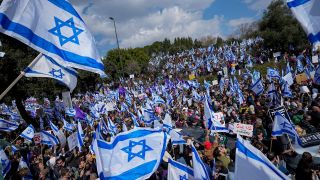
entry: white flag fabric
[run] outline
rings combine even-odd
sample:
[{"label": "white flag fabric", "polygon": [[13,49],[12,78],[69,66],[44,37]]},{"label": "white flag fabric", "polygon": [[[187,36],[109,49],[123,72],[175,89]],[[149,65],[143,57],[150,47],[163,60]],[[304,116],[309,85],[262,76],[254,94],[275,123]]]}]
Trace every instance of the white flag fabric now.
[{"label": "white flag fabric", "polygon": [[179,180],[183,179],[185,180],[190,179],[194,179],[193,174],[194,176],[193,170],[189,167],[185,165],[173,160],[170,158],[168,161],[168,180]]},{"label": "white flag fabric", "polygon": [[307,36],[309,40],[314,46],[315,47],[320,46],[320,12],[319,14],[320,1],[318,0],[287,0],[287,4],[289,8],[290,8],[294,15],[300,23],[307,34]]},{"label": "white flag fabric", "polygon": [[28,77],[44,77],[56,79],[64,84],[69,88],[71,92],[73,91],[77,84],[77,78],[78,74],[74,69],[65,67],[60,64],[59,64],[51,58],[47,56],[42,55],[36,63],[32,66],[25,69],[25,76]]},{"label": "white flag fabric", "polygon": [[96,155],[97,164],[97,168],[100,179],[146,179],[150,177],[158,167],[161,161],[166,149],[169,138],[166,133],[161,130],[157,130],[146,128],[135,128],[135,129],[125,132],[118,134],[111,142],[107,142],[99,139],[96,139],[94,143],[94,151]]},{"label": "white flag fabric", "polygon": [[34,127],[30,124],[20,135],[20,137],[22,137],[30,141],[32,141],[32,140],[34,136],[35,131]]},{"label": "white flag fabric", "polygon": [[192,143],[191,147],[192,151],[192,161],[194,174],[194,178],[197,179],[210,179],[210,176],[207,171],[204,164],[201,159],[196,149],[193,145]]},{"label": "white flag fabric", "polygon": [[59,144],[59,142],[57,138],[49,132],[43,130],[40,132],[41,142],[43,144],[47,144],[45,145],[53,146]]},{"label": "white flag fabric", "polygon": [[287,134],[294,137],[298,134],[297,133],[294,126],[290,123],[290,121],[283,116],[278,112],[275,113],[273,128],[272,131],[272,136],[282,136],[283,134]]},{"label": "white flag fabric", "polygon": [[81,153],[81,149],[84,144],[84,141],[83,140],[85,136],[83,132],[82,127],[80,121],[78,121],[77,136],[78,146]]},{"label": "white flag fabric", "polygon": [[59,64],[63,64],[66,66],[73,67],[97,73],[104,76],[104,66],[100,59],[100,56],[96,48],[93,36],[91,34],[80,16],[68,1],[54,0],[19,0],[21,1],[4,0],[1,5],[0,10],[0,30],[1,32],[17,39],[40,52],[56,60]]},{"label": "white flag fabric", "polygon": [[5,178],[6,175],[9,171],[11,167],[11,163],[4,151],[4,150],[1,149],[0,152],[0,156],[2,168],[2,174]]},{"label": "white flag fabric", "polygon": [[269,160],[263,153],[254,147],[247,141],[238,136],[238,138],[236,144],[235,176],[235,180],[258,180],[256,179],[263,180],[276,180],[280,179],[285,180],[289,180],[290,178],[284,174],[271,162]]},{"label": "white flag fabric", "polygon": [[15,130],[20,126],[15,122],[13,122],[2,119],[0,119],[0,131],[10,132]]},{"label": "white flag fabric", "polygon": [[178,133],[175,129],[171,129],[169,132],[171,138],[171,142],[173,145],[180,144],[186,144],[186,141],[184,140],[182,135]]}]

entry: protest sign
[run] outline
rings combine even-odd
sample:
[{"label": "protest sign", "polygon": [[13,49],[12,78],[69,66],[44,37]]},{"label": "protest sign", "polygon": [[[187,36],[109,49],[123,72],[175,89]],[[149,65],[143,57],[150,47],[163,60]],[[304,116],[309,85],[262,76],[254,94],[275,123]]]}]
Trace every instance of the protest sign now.
[{"label": "protest sign", "polygon": [[69,151],[75,148],[76,147],[78,142],[77,141],[77,132],[74,132],[74,133],[70,135],[67,139],[69,150]]},{"label": "protest sign", "polygon": [[41,140],[41,136],[40,133],[35,133],[33,139],[35,143],[36,144],[40,144]]},{"label": "protest sign", "polygon": [[219,85],[218,80],[213,80],[212,83],[213,87],[214,85],[218,85],[218,83]]},{"label": "protest sign", "polygon": [[72,102],[71,98],[70,93],[69,91],[65,91],[67,92],[62,92],[62,97],[64,108],[65,109],[73,109]]},{"label": "protest sign", "polygon": [[292,74],[290,71],[288,74],[283,77],[283,80],[287,82],[290,87],[294,82],[293,79]]},{"label": "protest sign", "polygon": [[189,76],[189,80],[191,80],[195,79],[195,74],[190,74]]},{"label": "protest sign", "polygon": [[131,74],[130,77],[130,79],[133,79],[134,78],[134,74]]},{"label": "protest sign", "polygon": [[281,56],[281,52],[275,52],[274,54],[273,52],[273,57],[276,58],[280,56]]},{"label": "protest sign", "polygon": [[222,112],[216,112],[218,113],[214,113],[214,117],[215,121],[222,122],[220,121],[224,121],[224,116]]},{"label": "protest sign", "polygon": [[61,146],[61,147],[65,147],[66,143],[66,138],[63,132],[61,131],[63,130],[59,130],[59,133],[54,133],[58,138],[60,142]]},{"label": "protest sign", "polygon": [[249,137],[252,137],[253,133],[253,125],[238,123],[234,123],[233,132],[237,134]]},{"label": "protest sign", "polygon": [[297,74],[296,76],[296,80],[298,84],[302,84],[302,83],[307,81],[308,79],[305,73],[300,73],[302,74]]},{"label": "protest sign", "polygon": [[307,86],[301,86],[300,89],[300,93],[309,93],[310,91]]}]

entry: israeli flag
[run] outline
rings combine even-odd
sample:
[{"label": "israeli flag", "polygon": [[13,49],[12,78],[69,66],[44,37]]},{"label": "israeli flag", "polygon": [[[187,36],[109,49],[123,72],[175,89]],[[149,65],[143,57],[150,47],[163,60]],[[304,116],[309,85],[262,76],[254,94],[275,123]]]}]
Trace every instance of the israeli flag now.
[{"label": "israeli flag", "polygon": [[171,129],[169,132],[171,139],[171,143],[174,145],[180,144],[184,144],[188,143],[183,139],[183,136],[174,129]]},{"label": "israeli flag", "polygon": [[315,73],[314,78],[314,80],[313,80],[315,84],[316,84],[320,85],[320,65],[318,65],[318,66]]},{"label": "israeli flag", "polygon": [[104,66],[100,59],[100,56],[96,48],[94,39],[80,16],[68,1],[55,0],[39,1],[29,1],[31,0],[18,1],[4,0],[1,5],[0,10],[0,30],[1,32],[17,39],[40,52],[54,59],[59,63],[69,67],[73,67],[100,74],[100,75],[104,76]]},{"label": "israeli flag", "polygon": [[42,130],[40,133],[41,139],[41,143],[44,144],[48,145],[49,146],[54,146],[58,144],[59,144],[59,142],[57,138],[49,132]]},{"label": "israeli flag", "polygon": [[30,141],[32,141],[32,140],[34,136],[35,131],[34,127],[30,124],[19,136],[24,138]]},{"label": "israeli flag", "polygon": [[194,179],[193,174],[194,176],[193,170],[189,167],[183,164],[173,160],[170,158],[168,161],[168,180],[181,180]]},{"label": "israeli flag", "polygon": [[273,78],[280,79],[280,75],[278,70],[271,68],[268,67],[267,71],[267,75],[270,79]]},{"label": "israeli flag", "polygon": [[173,125],[172,127],[172,120],[171,116],[167,113],[166,113],[164,118],[163,121],[163,127],[168,129],[172,129]]},{"label": "israeli flag", "polygon": [[212,85],[205,80],[204,81],[204,87],[207,89],[211,87]]},{"label": "israeli flag", "polygon": [[15,130],[19,127],[18,123],[14,122],[12,122],[2,119],[0,119],[0,131],[10,132]]},{"label": "israeli flag", "polygon": [[272,136],[282,136],[283,134],[287,134],[291,136],[296,137],[297,135],[297,133],[293,124],[287,119],[278,112],[276,112],[273,124],[272,132]]},{"label": "israeli flag", "polygon": [[204,164],[201,159],[196,149],[193,145],[192,143],[191,147],[192,153],[192,161],[194,174],[194,178],[197,179],[208,179],[206,180],[210,179],[210,176],[207,171]]},{"label": "israeli flag", "polygon": [[285,73],[287,74],[292,72],[292,69],[289,63],[290,62],[287,62],[286,66],[286,70]]},{"label": "israeli flag", "polygon": [[26,78],[27,77],[44,77],[51,78],[55,79],[64,84],[69,88],[71,92],[73,91],[77,84],[77,78],[78,74],[74,69],[65,67],[59,64],[51,58],[47,56],[42,55],[36,63],[29,67],[24,70]]},{"label": "israeli flag", "polygon": [[11,163],[4,151],[4,150],[1,149],[0,152],[0,156],[2,168],[2,174],[4,178],[9,171],[11,167]]},{"label": "israeli flag", "polygon": [[165,101],[158,95],[154,94],[153,95],[152,94],[153,98],[152,102],[153,100],[153,104],[166,104]]},{"label": "israeli flag", "polygon": [[129,112],[129,114],[130,114],[133,121],[134,127],[139,127],[140,126],[136,117],[133,113]]},{"label": "israeli flag", "polygon": [[212,131],[217,132],[229,132],[229,130],[225,127],[225,123],[223,122],[221,122],[215,119],[214,115],[214,111],[212,109],[211,105],[209,103],[208,98],[206,98],[204,104],[204,119],[205,127],[212,130]]},{"label": "israeli flag", "polygon": [[94,143],[94,151],[96,155],[96,159],[97,169],[100,179],[146,179],[150,177],[157,169],[162,159],[167,147],[168,139],[167,134],[161,130],[157,130],[144,128],[137,128],[132,130],[118,134],[113,141],[107,142],[102,140],[96,139]]},{"label": "israeli flag", "polygon": [[268,98],[271,100],[270,105],[276,106],[276,107],[280,105],[281,105],[281,97],[279,97],[279,95],[274,85],[274,83],[273,83],[269,85],[268,92]]},{"label": "israeli flag", "polygon": [[25,159],[22,157],[21,156],[18,168],[18,172],[19,171],[26,168],[27,170],[28,168],[28,172],[23,178],[22,176],[22,180],[33,180],[33,177],[31,173],[27,163]]},{"label": "israeli flag", "polygon": [[293,95],[289,86],[287,82],[284,83],[283,94],[282,92],[283,97],[293,97]]},{"label": "israeli flag", "polygon": [[251,89],[258,97],[262,92],[263,94],[264,88],[265,87],[263,87],[261,79],[260,79],[254,83],[251,87]]},{"label": "israeli flag", "polygon": [[81,153],[81,149],[84,145],[84,139],[85,135],[84,135],[80,121],[78,121],[77,134],[77,138],[79,150]]},{"label": "israeli flag", "polygon": [[54,133],[58,133],[59,132],[59,128],[50,121],[50,126]]},{"label": "israeli flag", "polygon": [[320,45],[320,34],[319,36],[320,30],[320,17],[319,10],[320,4],[318,0],[287,0],[287,4],[289,8],[290,8],[294,15],[300,23],[307,34],[309,40],[314,46],[315,47]]},{"label": "israeli flag", "polygon": [[75,127],[74,124],[68,123],[64,118],[63,120],[63,124],[64,122],[63,129],[65,129],[67,131],[72,132],[73,131]]},{"label": "israeli flag", "polygon": [[245,140],[240,136],[239,135],[236,144],[236,148],[235,173],[234,178],[235,176],[235,180],[244,180],[242,179],[250,180],[254,180],[258,179],[265,180],[277,180],[289,180],[290,178],[284,174],[271,162],[269,160],[261,151],[257,149],[253,146],[249,142]]},{"label": "israeli flag", "polygon": [[302,71],[303,73],[304,69],[303,65],[301,61],[301,57],[300,59],[298,55],[297,62],[297,68],[296,66],[297,71],[301,73]]}]

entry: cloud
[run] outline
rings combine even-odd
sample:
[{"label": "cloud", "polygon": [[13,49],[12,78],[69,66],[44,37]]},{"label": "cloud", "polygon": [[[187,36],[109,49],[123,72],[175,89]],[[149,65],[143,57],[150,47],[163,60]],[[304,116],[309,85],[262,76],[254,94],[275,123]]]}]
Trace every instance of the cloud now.
[{"label": "cloud", "polygon": [[250,9],[257,11],[261,11],[267,8],[267,7],[271,2],[273,0],[243,0],[244,3],[247,4]]},{"label": "cloud", "polygon": [[175,37],[189,36],[193,38],[199,38],[208,35],[221,35],[220,24],[224,18],[220,16],[215,16],[214,18],[207,20],[202,20],[202,12],[214,2],[214,0],[203,0],[199,1],[189,0],[160,0],[134,0],[136,1],[128,0],[80,0],[70,0],[80,14],[95,37],[99,48],[102,53],[106,52],[106,47],[115,46],[116,42],[114,32],[113,22],[107,18],[110,17],[114,17],[116,21],[117,30],[121,47],[138,47],[146,45],[156,41],[161,41],[165,38],[173,39]]},{"label": "cloud", "polygon": [[242,24],[252,23],[254,20],[254,19],[250,17],[251,18],[246,17],[242,17],[242,18],[233,19],[228,21],[228,25],[232,27],[237,27]]}]

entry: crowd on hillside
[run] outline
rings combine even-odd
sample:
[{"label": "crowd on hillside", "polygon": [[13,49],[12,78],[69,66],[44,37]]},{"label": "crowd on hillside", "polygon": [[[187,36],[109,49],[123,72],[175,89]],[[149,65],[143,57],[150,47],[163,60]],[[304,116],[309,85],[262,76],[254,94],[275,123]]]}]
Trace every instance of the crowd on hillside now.
[{"label": "crowd on hillside", "polygon": [[[288,117],[301,137],[313,133],[319,132],[320,126],[320,117],[319,72],[317,68],[318,62],[311,62],[312,57],[318,52],[303,51],[299,54],[287,53],[278,57],[270,57],[268,50],[262,49],[263,40],[258,38],[245,40],[241,43],[234,43],[220,47],[210,46],[206,48],[193,49],[170,56],[157,57],[158,62],[165,62],[160,77],[149,76],[129,78],[101,85],[97,92],[88,92],[81,94],[75,94],[68,100],[68,96],[58,97],[54,100],[50,100],[44,97],[32,97],[24,101],[25,107],[30,116],[38,126],[34,128],[34,137],[30,140],[22,135],[25,129],[30,127],[19,114],[16,103],[0,105],[0,115],[3,120],[0,124],[0,147],[4,151],[0,152],[2,174],[5,179],[92,179],[100,178],[96,163],[96,157],[92,143],[97,136],[108,142],[112,141],[117,134],[140,127],[159,128],[167,132],[174,131],[179,138],[183,138],[184,143],[175,143],[172,138],[167,147],[166,152],[161,163],[156,171],[149,179],[167,179],[168,173],[168,161],[171,159],[193,168],[191,142],[195,146],[211,179],[233,179],[235,174],[236,138],[234,131],[234,123],[240,123],[254,126],[252,136],[247,138],[253,146],[259,150],[283,173],[298,180],[303,179],[312,179],[319,175],[320,155],[316,152],[309,152],[301,147],[299,151],[294,147],[298,147],[294,139],[286,135],[278,136],[271,136],[274,121],[269,111],[280,107],[287,112]],[[267,61],[275,61],[286,65],[284,70],[269,68],[266,76],[254,69]],[[79,133],[79,125],[83,131],[83,144],[70,145],[67,139],[75,133]],[[57,138],[58,142],[49,142],[42,140],[38,132],[46,132]],[[203,77],[217,76],[216,80],[210,81],[198,82],[196,78]],[[212,123],[207,116],[208,106],[210,112],[217,114],[217,119]],[[296,77],[303,73],[306,79],[298,82]],[[253,48],[261,52],[254,56],[250,54]],[[4,123],[12,123],[14,127],[5,127]],[[256,83],[261,83],[258,89],[254,87]],[[284,78],[288,73],[291,78]]]}]

